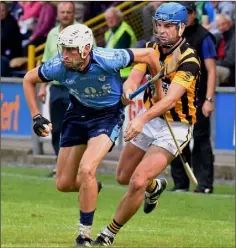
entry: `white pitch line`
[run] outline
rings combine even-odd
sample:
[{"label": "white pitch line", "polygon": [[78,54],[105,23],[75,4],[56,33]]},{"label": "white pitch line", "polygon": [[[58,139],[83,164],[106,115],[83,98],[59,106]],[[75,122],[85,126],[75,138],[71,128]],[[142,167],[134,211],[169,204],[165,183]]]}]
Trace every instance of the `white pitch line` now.
[{"label": "white pitch line", "polygon": [[[1,176],[10,177],[15,177],[23,179],[31,179],[43,181],[51,181],[55,180],[54,178],[50,178],[37,176],[20,174],[14,173],[7,173],[3,172],[2,171]],[[103,187],[106,188],[110,188],[120,190],[124,190],[128,187],[124,186],[121,186],[113,184],[109,184],[103,183]],[[209,194],[208,197],[212,197],[229,198],[235,198],[235,195],[227,194],[218,194],[212,193],[214,194]],[[190,192],[175,192],[165,191],[165,195],[167,193],[171,194],[175,193],[176,194],[195,195],[203,195],[205,194],[201,194]]]}]

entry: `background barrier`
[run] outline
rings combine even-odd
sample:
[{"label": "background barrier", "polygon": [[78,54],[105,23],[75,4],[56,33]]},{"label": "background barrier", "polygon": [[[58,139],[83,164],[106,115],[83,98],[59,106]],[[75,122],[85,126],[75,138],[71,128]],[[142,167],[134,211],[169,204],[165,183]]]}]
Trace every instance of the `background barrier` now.
[{"label": "background barrier", "polygon": [[[41,142],[48,140],[50,138],[38,138],[36,135],[32,134],[32,121],[23,91],[22,79],[18,78],[1,78],[1,136],[5,138],[21,138],[32,139],[34,144],[33,151],[34,154],[43,154]],[[213,148],[217,150],[235,150],[235,87],[228,88],[224,87],[223,88],[217,87],[215,99],[215,110],[211,119]],[[142,99],[142,95],[139,95],[131,105],[126,108],[126,121],[123,130],[127,124],[127,122],[136,116],[143,106]],[[41,105],[42,113],[46,118],[49,118],[48,108],[48,100],[42,107]],[[123,146],[123,132],[116,145]],[[49,99],[49,90],[48,92],[47,99]]]},{"label": "background barrier", "polygon": [[22,79],[10,78],[1,78],[1,136],[11,136],[26,137],[30,138],[32,134],[32,121],[30,114],[24,95],[22,84]]},{"label": "background barrier", "polygon": [[215,98],[215,149],[226,150],[235,150],[235,88],[222,88],[218,87],[217,90]]}]

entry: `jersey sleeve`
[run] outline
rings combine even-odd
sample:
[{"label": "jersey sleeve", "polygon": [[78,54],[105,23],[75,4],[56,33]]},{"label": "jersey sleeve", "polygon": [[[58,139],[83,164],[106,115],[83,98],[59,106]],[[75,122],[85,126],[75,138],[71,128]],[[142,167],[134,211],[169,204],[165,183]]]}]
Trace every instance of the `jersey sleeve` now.
[{"label": "jersey sleeve", "polygon": [[132,68],[138,70],[144,73],[146,73],[147,69],[147,64],[143,63],[139,63],[137,64]]},{"label": "jersey sleeve", "polygon": [[63,74],[64,67],[59,57],[57,56],[55,56],[47,62],[43,64],[39,67],[38,74],[40,78],[43,82],[49,82],[54,80],[60,82],[60,76],[62,72]]},{"label": "jersey sleeve", "polygon": [[193,56],[184,60],[183,61],[178,68],[174,77],[172,81],[175,83],[179,84],[186,88],[187,89],[191,86],[194,81],[196,81],[199,75],[200,71],[200,64],[197,58]]},{"label": "jersey sleeve", "polygon": [[119,71],[119,70],[131,65],[132,64],[134,60],[134,56],[133,52],[129,49],[115,49],[114,54],[115,52],[115,59],[114,68],[113,68],[115,72]]},{"label": "jersey sleeve", "polygon": [[[133,69],[139,70],[140,71],[144,73],[146,73],[148,68],[147,64],[145,63],[138,63],[134,65]],[[153,42],[146,42],[146,43],[142,45],[144,46],[139,48],[146,48],[151,47],[155,49],[156,47],[155,48],[155,43]]]},{"label": "jersey sleeve", "polygon": [[105,70],[111,72],[118,72],[119,70],[131,65],[132,64],[134,60],[134,56],[133,52],[129,49],[110,49],[97,47],[93,49],[93,59],[97,61],[104,69]]},{"label": "jersey sleeve", "polygon": [[210,36],[209,34],[203,41],[202,43],[201,50],[202,55],[203,59],[215,58],[214,59],[217,57],[215,46],[215,45],[211,37]]}]

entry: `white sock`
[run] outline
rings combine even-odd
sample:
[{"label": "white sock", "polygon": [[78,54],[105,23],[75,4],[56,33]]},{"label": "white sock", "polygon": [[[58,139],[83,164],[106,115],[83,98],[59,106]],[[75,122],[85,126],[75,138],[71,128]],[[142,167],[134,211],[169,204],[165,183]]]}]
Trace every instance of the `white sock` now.
[{"label": "white sock", "polygon": [[92,226],[86,226],[80,223],[79,226],[79,234],[83,235],[90,238],[91,236],[91,230]]},{"label": "white sock", "polygon": [[116,234],[113,233],[106,227],[102,233],[106,234],[107,236],[112,237],[114,238]]}]

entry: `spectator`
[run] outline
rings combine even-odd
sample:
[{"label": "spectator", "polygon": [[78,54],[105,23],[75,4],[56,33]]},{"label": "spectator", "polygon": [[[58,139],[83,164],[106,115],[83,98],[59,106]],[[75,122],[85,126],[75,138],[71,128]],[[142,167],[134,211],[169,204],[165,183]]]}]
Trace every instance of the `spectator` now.
[{"label": "spectator", "polygon": [[26,57],[28,52],[28,47],[29,45],[33,45],[38,46],[42,44],[46,41],[47,36],[50,30],[54,27],[56,20],[56,9],[55,5],[50,2],[44,2],[41,8],[37,24],[33,32],[29,38],[28,43],[25,47],[24,49],[24,53]]},{"label": "spectator", "polygon": [[[64,86],[55,81],[53,81],[50,88],[49,110],[51,122],[53,126],[52,135],[52,145],[56,156],[58,156],[59,148],[60,135],[61,127],[64,115],[69,103],[69,94],[68,89]],[[59,22],[59,25],[52,29],[49,33],[46,42],[45,50],[43,56],[42,62],[46,62],[54,56],[56,56],[58,52],[57,47],[57,41],[59,34],[63,29],[72,24],[76,22],[74,21],[75,15],[75,7],[73,2],[60,2],[57,7],[57,14]],[[44,102],[47,95],[46,88],[46,83],[41,85],[38,95],[40,101]],[[48,176],[55,176],[56,171],[55,168]]]},{"label": "spectator", "polygon": [[230,2],[226,2],[220,1],[222,2],[216,1],[205,1],[203,2],[201,1],[196,3],[197,7],[197,15],[200,22],[204,27],[216,36],[217,39],[218,37],[219,30],[218,30],[216,25],[215,20],[217,14],[225,14],[231,16],[233,11],[234,11],[235,6],[234,3]]},{"label": "spectator", "polygon": [[215,15],[220,14],[224,14],[230,16],[232,16],[233,10],[234,12],[235,4],[233,2],[227,1],[229,2],[225,1],[226,2],[222,1],[213,1],[211,2],[215,9]]},{"label": "spectator", "polygon": [[[155,2],[150,2],[146,5],[143,6],[141,10],[142,16],[142,21],[143,35],[142,39],[144,40],[144,44],[148,41],[150,41],[153,35],[153,30],[152,19],[156,10],[160,5],[164,3],[164,1],[153,1]],[[142,45],[139,46],[142,47]]]},{"label": "spectator", "polygon": [[18,22],[20,18],[23,14],[23,7],[16,1],[12,2],[10,2],[9,5],[9,11],[14,18],[15,18]]},{"label": "spectator", "polygon": [[221,14],[216,17],[216,24],[218,29],[222,36],[222,38],[220,44],[217,49],[218,57],[217,61],[216,62],[217,68],[216,66],[217,74],[217,85],[222,85],[235,86],[235,26],[232,21],[230,17],[224,14]]},{"label": "spectator", "polygon": [[85,20],[86,21],[99,15],[100,14],[104,13],[108,8],[113,7],[122,3],[118,1],[102,1],[104,2],[96,1],[89,1],[85,3],[87,3],[87,6]]},{"label": "spectator", "polygon": [[[127,48],[134,47],[137,41],[136,38],[135,34],[131,26],[126,23],[126,22],[122,20],[122,12],[114,7],[109,7],[105,12],[105,18],[109,29],[108,30],[105,34],[105,47],[108,48]],[[121,75],[122,77],[126,77],[128,76],[131,69],[130,67],[121,70]]]},{"label": "spectator", "polygon": [[[187,26],[184,32],[184,36],[189,44],[196,50],[200,58],[201,64],[201,76],[199,84],[197,87],[196,97],[197,113],[197,121],[194,126],[193,132],[194,146],[191,155],[189,146],[186,146],[183,151],[184,154],[189,163],[193,166],[194,173],[198,181],[198,187],[193,191],[197,193],[213,193],[214,165],[214,158],[211,145],[210,136],[210,116],[213,109],[213,98],[215,90],[216,72],[216,67],[215,62],[216,54],[214,40],[214,36],[198,23],[197,16],[196,7],[193,2],[181,2],[186,8],[188,12],[188,19]],[[189,179],[184,169],[179,156],[171,162],[171,172],[175,185],[172,191],[188,191],[189,187]]]},{"label": "spectator", "polygon": [[10,70],[9,63],[11,59],[21,56],[22,52],[22,48],[21,43],[22,41],[21,36],[17,22],[11,14],[9,13],[8,6],[5,2],[1,1],[0,3],[1,11],[1,62],[1,76],[10,76]]},{"label": "spectator", "polygon": [[42,2],[32,1],[27,1],[25,2],[23,1],[18,3],[23,7],[23,14],[20,19],[18,23],[20,27],[20,31],[23,36],[23,40],[28,40],[28,39],[32,33],[36,26],[38,18],[39,18],[41,8],[43,3]]}]

